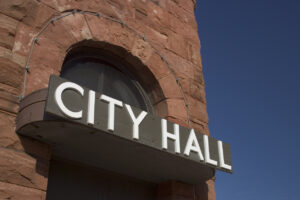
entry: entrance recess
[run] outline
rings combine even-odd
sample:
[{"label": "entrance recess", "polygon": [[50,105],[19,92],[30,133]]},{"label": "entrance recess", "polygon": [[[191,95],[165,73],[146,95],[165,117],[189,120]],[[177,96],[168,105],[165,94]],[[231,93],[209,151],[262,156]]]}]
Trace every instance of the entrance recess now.
[{"label": "entrance recess", "polygon": [[73,200],[84,200],[82,199],[91,200],[155,200],[156,184],[150,183],[114,173],[108,171],[90,167],[78,163],[59,160],[56,159],[51,161],[47,194],[47,200],[64,200],[68,199]]}]

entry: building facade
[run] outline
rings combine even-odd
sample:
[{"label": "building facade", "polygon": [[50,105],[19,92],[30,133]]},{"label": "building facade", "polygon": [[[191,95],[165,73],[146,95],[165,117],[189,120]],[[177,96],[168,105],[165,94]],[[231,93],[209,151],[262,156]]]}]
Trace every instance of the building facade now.
[{"label": "building facade", "polygon": [[[100,171],[85,164],[83,167],[79,162],[57,160],[52,151],[53,145],[35,138],[29,137],[16,133],[17,117],[20,110],[20,103],[25,100],[27,96],[48,86],[50,74],[61,76],[65,73],[63,67],[72,59],[86,54],[103,57],[104,63],[121,63],[123,69],[128,71],[134,79],[142,88],[153,114],[185,127],[192,128],[203,134],[209,135],[207,112],[200,51],[200,42],[198,37],[196,20],[194,16],[195,0],[71,0],[0,0],[0,146],[0,199],[56,199],[55,195],[64,196],[60,193],[50,192],[62,189],[69,192],[82,190],[78,199],[141,199],[137,196],[129,196],[133,193],[144,195],[149,199],[184,199],[211,200],[215,199],[214,176],[208,180],[193,184],[177,180],[166,180],[159,183],[149,183],[121,175],[117,175],[113,172]],[[66,171],[71,173],[69,182],[84,181],[66,188],[59,180]],[[93,186],[94,177],[105,180],[97,183],[97,187],[104,187],[102,191],[85,189],[85,185]],[[85,176],[92,177],[86,180],[79,177]]]}]

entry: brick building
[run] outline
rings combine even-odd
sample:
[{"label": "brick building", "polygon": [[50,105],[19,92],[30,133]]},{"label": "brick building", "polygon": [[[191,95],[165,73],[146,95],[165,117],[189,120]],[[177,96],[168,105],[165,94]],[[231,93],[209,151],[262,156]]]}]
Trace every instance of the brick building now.
[{"label": "brick building", "polygon": [[[185,127],[192,128],[201,133],[209,135],[205,95],[200,52],[200,43],[197,32],[197,26],[194,14],[196,0],[83,0],[0,0],[0,150],[0,199],[57,199],[48,194],[48,190],[58,190],[60,186],[54,187],[57,175],[49,172],[57,166],[56,172],[68,165],[75,167],[74,176],[84,172],[89,166],[70,162],[57,164],[52,153],[53,145],[35,138],[16,133],[16,120],[21,103],[30,94],[48,86],[50,74],[60,76],[63,66],[71,56],[89,52],[96,56],[107,56],[105,60],[113,60],[122,63],[142,87],[147,96],[153,109],[153,114]],[[131,181],[129,177],[119,177],[112,172],[96,174],[87,174],[91,176],[103,177],[111,186],[103,191],[88,196],[83,192],[79,199],[112,199],[111,191],[116,194],[125,195],[122,199],[136,199],[130,197],[130,193],[141,190],[153,199],[184,199],[211,200],[215,199],[214,182],[214,175],[208,180],[193,184],[171,179],[158,183],[141,183],[142,187],[138,190],[139,180],[134,180],[130,191],[122,191],[123,186],[117,186],[121,181],[124,186]],[[74,190],[85,190],[83,186],[78,188],[74,184]],[[90,184],[94,181],[89,180],[81,185]],[[106,196],[101,198],[99,194]],[[98,171],[94,169],[88,171]]]}]

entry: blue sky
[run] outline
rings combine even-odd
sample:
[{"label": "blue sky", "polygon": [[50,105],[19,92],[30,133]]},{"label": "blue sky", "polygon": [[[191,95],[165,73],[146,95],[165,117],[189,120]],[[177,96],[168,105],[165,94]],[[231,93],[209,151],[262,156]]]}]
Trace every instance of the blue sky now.
[{"label": "blue sky", "polygon": [[300,0],[197,0],[196,16],[198,24],[198,30],[202,46],[201,51],[203,62],[203,69],[206,85],[210,131],[212,136],[230,144],[232,152],[234,175],[217,172],[216,186],[217,200],[300,200],[300,194],[300,63]]}]

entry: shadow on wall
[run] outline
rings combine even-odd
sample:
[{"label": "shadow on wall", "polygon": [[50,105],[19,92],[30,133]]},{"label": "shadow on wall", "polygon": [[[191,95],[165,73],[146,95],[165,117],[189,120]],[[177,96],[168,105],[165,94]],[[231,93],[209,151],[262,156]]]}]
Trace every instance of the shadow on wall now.
[{"label": "shadow on wall", "polygon": [[176,181],[168,181],[158,185],[157,192],[157,200],[175,200],[179,199],[190,200],[210,200],[209,196],[208,195],[208,187],[207,183],[204,182],[200,184],[195,185],[187,184],[182,182]]}]

